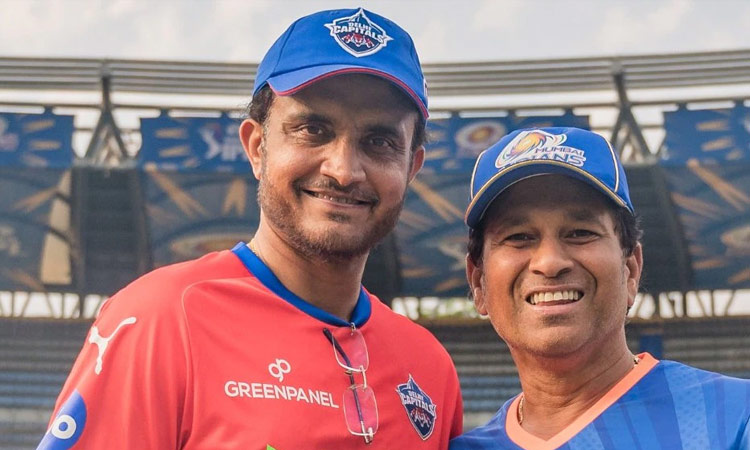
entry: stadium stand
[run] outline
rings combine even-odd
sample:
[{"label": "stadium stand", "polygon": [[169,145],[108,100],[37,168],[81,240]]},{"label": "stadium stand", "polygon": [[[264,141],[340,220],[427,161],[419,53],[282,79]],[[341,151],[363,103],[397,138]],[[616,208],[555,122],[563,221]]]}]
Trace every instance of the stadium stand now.
[{"label": "stadium stand", "polygon": [[44,434],[56,398],[75,359],[83,344],[91,323],[87,320],[27,319],[0,318],[0,450],[16,450],[34,448]]}]

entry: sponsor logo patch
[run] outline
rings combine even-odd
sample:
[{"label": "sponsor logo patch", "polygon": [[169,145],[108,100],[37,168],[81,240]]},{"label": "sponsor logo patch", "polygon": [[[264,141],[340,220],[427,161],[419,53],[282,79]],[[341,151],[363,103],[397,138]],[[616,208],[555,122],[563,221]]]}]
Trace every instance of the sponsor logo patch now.
[{"label": "sponsor logo patch", "polygon": [[135,324],[136,320],[136,317],[130,317],[121,321],[109,336],[104,336],[100,335],[99,330],[97,326],[92,326],[88,341],[90,343],[96,345],[98,349],[98,353],[94,370],[97,376],[101,373],[103,365],[103,357],[110,343],[114,338],[123,326]]},{"label": "sponsor logo patch", "polygon": [[85,426],[87,414],[85,402],[79,392],[75,390],[66,401],[61,408],[47,432],[37,448],[39,450],[65,450],[69,449],[77,442],[81,435]]},{"label": "sponsor logo patch", "polygon": [[279,382],[283,382],[284,374],[291,372],[291,366],[286,360],[282,359],[276,359],[274,363],[269,364],[268,368],[269,372],[273,377],[278,378]]},{"label": "sponsor logo patch", "polygon": [[305,387],[289,385],[285,383],[286,375],[290,374],[292,369],[291,364],[285,359],[277,358],[268,365],[268,373],[275,379],[276,384],[254,381],[227,380],[224,385],[224,392],[227,397],[239,399],[253,399],[280,400],[300,402],[336,409],[340,408],[340,405],[336,404],[332,394],[327,391]]},{"label": "sponsor logo patch", "polygon": [[333,20],[332,22],[324,25],[330,30],[330,34],[343,49],[355,57],[361,57],[371,55],[378,52],[387,45],[388,41],[392,40],[381,26],[371,20],[365,15],[364,11],[361,7],[354,15]]},{"label": "sponsor logo patch", "polygon": [[428,395],[419,387],[410,374],[407,382],[403,384],[398,385],[396,390],[406,411],[407,416],[422,440],[426,440],[432,434],[436,420],[436,406]]},{"label": "sponsor logo patch", "polygon": [[495,162],[496,168],[501,169],[510,165],[529,160],[549,160],[563,162],[578,167],[582,167],[586,159],[583,151],[572,147],[562,145],[568,137],[563,134],[557,135],[538,130],[531,130],[520,133],[510,142],[505,146],[498,156]]}]

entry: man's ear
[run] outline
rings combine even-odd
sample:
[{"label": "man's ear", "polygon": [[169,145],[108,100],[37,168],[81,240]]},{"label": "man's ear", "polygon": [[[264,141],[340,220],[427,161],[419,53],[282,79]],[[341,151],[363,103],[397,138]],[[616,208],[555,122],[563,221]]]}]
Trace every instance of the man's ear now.
[{"label": "man's ear", "polygon": [[628,293],[628,307],[632,307],[639,288],[640,279],[642,272],[643,265],[642,244],[637,243],[631,255],[627,257],[625,261],[626,274],[626,282]]},{"label": "man's ear", "polygon": [[252,119],[245,119],[241,124],[239,128],[239,137],[245,152],[252,168],[255,178],[260,180],[262,155],[261,147],[263,143],[263,125]]},{"label": "man's ear", "polygon": [[468,254],[466,257],[466,273],[469,286],[476,310],[479,314],[484,316],[488,314],[487,307],[485,302],[483,280],[483,270],[481,266],[476,266]]},{"label": "man's ear", "polygon": [[424,162],[425,154],[425,150],[424,146],[420,146],[419,148],[415,149],[412,155],[412,160],[410,170],[408,177],[408,181],[411,182],[423,166]]}]

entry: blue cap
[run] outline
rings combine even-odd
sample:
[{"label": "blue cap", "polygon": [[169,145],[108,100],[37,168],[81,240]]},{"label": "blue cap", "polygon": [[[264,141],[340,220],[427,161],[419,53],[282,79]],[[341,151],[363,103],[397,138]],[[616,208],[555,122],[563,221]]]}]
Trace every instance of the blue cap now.
[{"label": "blue cap", "polygon": [[253,91],[254,96],[267,82],[278,96],[290,95],[316,81],[339,74],[348,73],[363,73],[379,76],[397,85],[413,100],[424,117],[428,118],[426,86],[419,59],[410,35],[395,23],[386,18],[360,8],[322,11],[298,19],[276,40],[259,65]]},{"label": "blue cap", "polygon": [[467,225],[475,229],[480,223],[486,211],[494,200],[506,189],[517,182],[536,175],[553,174],[567,175],[585,182],[607,196],[619,206],[626,208],[634,214],[624,169],[616,153],[610,143],[600,135],[589,131],[576,128],[553,127],[549,128],[534,128],[517,130],[505,136],[478,157],[472,174],[470,203],[467,209],[465,219]]}]

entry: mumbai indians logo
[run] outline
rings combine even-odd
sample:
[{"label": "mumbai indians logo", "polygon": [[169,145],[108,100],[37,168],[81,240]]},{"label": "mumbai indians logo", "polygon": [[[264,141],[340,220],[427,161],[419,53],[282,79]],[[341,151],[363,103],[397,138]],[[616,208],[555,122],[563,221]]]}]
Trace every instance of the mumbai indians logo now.
[{"label": "mumbai indians logo", "polygon": [[582,167],[586,159],[582,150],[560,145],[566,141],[567,135],[556,135],[540,130],[528,130],[520,133],[509,143],[503,149],[498,156],[495,163],[496,168],[500,169],[509,165],[529,160],[550,160],[563,162],[578,167]]},{"label": "mumbai indians logo", "polygon": [[366,56],[374,54],[387,45],[387,42],[394,39],[387,35],[384,29],[372,21],[365,15],[364,11],[361,7],[354,15],[333,20],[333,22],[324,25],[330,30],[330,34],[341,47],[353,56],[358,57]]},{"label": "mumbai indians logo", "polygon": [[436,406],[431,399],[416,383],[410,374],[407,382],[397,386],[397,392],[407,413],[408,418],[421,438],[425,440],[430,436],[434,429],[436,418]]}]

